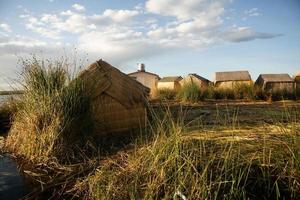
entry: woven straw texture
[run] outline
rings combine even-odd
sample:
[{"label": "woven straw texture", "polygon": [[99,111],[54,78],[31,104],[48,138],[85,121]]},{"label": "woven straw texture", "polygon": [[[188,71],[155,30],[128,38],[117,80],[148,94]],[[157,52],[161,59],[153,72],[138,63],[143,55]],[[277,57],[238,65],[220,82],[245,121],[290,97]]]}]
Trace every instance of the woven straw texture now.
[{"label": "woven straw texture", "polygon": [[99,134],[103,134],[117,132],[126,132],[138,128],[144,127],[146,119],[146,101],[149,94],[149,89],[104,61],[100,60],[91,65],[79,75],[85,86],[85,90],[92,100],[92,117],[95,123],[95,132]]}]

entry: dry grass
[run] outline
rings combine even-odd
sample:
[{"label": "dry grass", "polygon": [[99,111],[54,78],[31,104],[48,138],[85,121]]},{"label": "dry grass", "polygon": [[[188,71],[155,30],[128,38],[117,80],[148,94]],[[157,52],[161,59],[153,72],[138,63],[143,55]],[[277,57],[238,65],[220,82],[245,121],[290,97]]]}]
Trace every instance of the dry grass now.
[{"label": "dry grass", "polygon": [[159,89],[161,90],[157,90],[155,96],[156,99],[165,100],[172,100],[176,99],[177,93],[177,92],[171,89]]},{"label": "dry grass", "polygon": [[[297,119],[299,115],[288,109],[282,114],[284,123],[274,118],[273,125],[265,124],[256,127],[250,126],[240,126],[236,121],[237,116],[229,123],[222,125],[210,127],[200,126],[198,130],[192,132],[188,131],[189,127],[185,124],[181,113],[174,117],[169,110],[154,111],[150,110],[152,118],[147,129],[147,133],[142,133],[130,150],[120,150],[117,154],[103,159],[100,163],[87,157],[85,162],[74,165],[61,165],[56,162],[40,165],[40,172],[27,170],[26,173],[41,183],[42,187],[38,187],[25,198],[36,198],[48,191],[52,197],[59,198],[100,199],[169,199],[183,197],[190,199],[300,199],[300,126]],[[76,177],[78,181],[74,187]]]},{"label": "dry grass", "polygon": [[254,84],[247,85],[249,84],[236,84],[231,88],[219,88],[212,86],[208,86],[203,88],[199,88],[198,84],[191,82],[185,83],[179,91],[167,90],[158,91],[158,92],[155,98],[163,100],[174,100],[176,99],[181,100],[184,102],[197,102],[203,100],[209,100],[213,99],[217,100],[221,99],[228,100],[240,100],[251,101],[258,100],[271,101],[290,100],[294,100],[300,98],[299,89],[294,92],[290,92],[286,90],[275,90],[270,92],[264,91],[259,87],[252,85]]},{"label": "dry grass", "polygon": [[203,98],[202,92],[197,84],[193,82],[188,82],[183,85],[178,94],[178,96],[182,101],[189,102],[197,102]]},{"label": "dry grass", "polygon": [[168,111],[163,117],[155,118],[151,128],[153,138],[146,137],[138,142],[135,149],[129,152],[122,152],[116,157],[106,160],[96,171],[77,186],[82,192],[85,199],[172,199],[183,195],[188,199],[298,199],[300,195],[300,151],[299,124],[291,122],[288,127],[279,123],[275,126],[265,126],[257,128],[244,130],[235,126],[222,128],[218,127],[208,130],[210,131],[201,130],[196,133],[187,132],[181,120],[174,120]]},{"label": "dry grass", "polygon": [[8,149],[18,155],[37,162],[46,162],[50,160],[55,160],[58,162],[68,162],[74,158],[78,147],[83,147],[90,130],[89,111],[89,101],[88,97],[84,96],[83,89],[84,86],[77,80],[73,80],[68,71],[69,64],[65,59],[49,62],[41,61],[34,58],[32,60],[23,60],[24,72],[23,70],[24,88],[24,93],[17,107],[17,111],[13,119],[12,126],[6,141],[6,145]]}]

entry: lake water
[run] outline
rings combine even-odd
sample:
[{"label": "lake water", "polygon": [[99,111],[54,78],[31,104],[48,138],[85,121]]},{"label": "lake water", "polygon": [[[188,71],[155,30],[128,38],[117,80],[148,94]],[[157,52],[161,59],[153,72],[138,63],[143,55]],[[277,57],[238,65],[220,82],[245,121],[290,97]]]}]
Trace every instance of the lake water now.
[{"label": "lake water", "polygon": [[11,97],[13,96],[10,95],[0,95],[0,104],[1,104],[7,100]]},{"label": "lake water", "polygon": [[[21,173],[20,173],[18,169],[17,164],[13,158],[8,154],[4,153],[1,153],[1,149],[3,145],[4,138],[0,135],[0,200],[15,200],[19,199],[25,195],[29,192],[29,187],[26,185],[25,180]],[[3,102],[4,102],[13,97],[12,95],[0,95],[0,107]]]},{"label": "lake water", "polygon": [[8,98],[6,96],[8,95],[0,95],[0,104]]},{"label": "lake water", "polygon": [[11,98],[15,98],[21,95],[0,95],[0,105]]},{"label": "lake water", "polygon": [[4,154],[4,155],[0,153],[0,199],[3,200],[10,200],[19,199],[25,195],[29,192],[29,188],[26,183],[24,178],[20,173],[17,167],[17,165],[15,161],[11,158],[9,154]]}]

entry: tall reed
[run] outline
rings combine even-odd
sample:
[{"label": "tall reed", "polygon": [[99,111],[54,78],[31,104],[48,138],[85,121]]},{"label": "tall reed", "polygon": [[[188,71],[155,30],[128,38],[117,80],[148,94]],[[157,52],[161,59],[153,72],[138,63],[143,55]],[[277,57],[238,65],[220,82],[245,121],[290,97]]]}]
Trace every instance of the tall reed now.
[{"label": "tall reed", "polygon": [[179,89],[178,97],[184,101],[187,102],[196,102],[200,100],[202,96],[201,95],[201,91],[199,86],[195,83],[191,81],[190,82],[184,83],[180,90]]},{"label": "tall reed", "polygon": [[236,100],[267,100],[271,101],[290,100],[300,99],[300,95],[299,88],[294,91],[289,91],[285,89],[268,91],[264,90],[260,87],[252,84],[235,84],[230,88],[222,88],[211,86],[211,85],[206,87],[200,88],[196,83],[192,82],[187,82],[189,83],[184,83],[180,90],[178,91],[167,89],[159,90],[155,98],[165,100],[173,100],[177,99],[186,102],[192,102],[194,103],[203,100],[213,99]]},{"label": "tall reed", "polygon": [[22,76],[24,83],[24,92],[18,106],[18,109],[13,119],[12,126],[6,143],[8,148],[14,152],[29,159],[37,161],[46,161],[54,159],[63,162],[76,156],[76,146],[83,146],[88,135],[91,131],[92,125],[89,116],[89,99],[84,92],[84,86],[78,79],[74,79],[70,74],[68,61],[65,59],[54,61],[43,61],[34,57],[28,60],[22,60],[23,70]]},{"label": "tall reed", "polygon": [[165,100],[174,100],[176,99],[177,91],[170,89],[164,88],[166,89],[160,89],[156,91],[155,97],[156,99]]}]

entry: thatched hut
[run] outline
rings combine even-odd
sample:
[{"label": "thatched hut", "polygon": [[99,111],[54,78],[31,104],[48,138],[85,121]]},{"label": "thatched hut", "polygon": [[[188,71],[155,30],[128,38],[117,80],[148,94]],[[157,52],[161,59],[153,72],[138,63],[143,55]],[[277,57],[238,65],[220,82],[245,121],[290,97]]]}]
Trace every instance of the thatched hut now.
[{"label": "thatched hut", "polygon": [[181,82],[182,78],[181,76],[171,76],[169,77],[164,77],[158,81],[157,89],[160,90],[167,89],[171,90],[175,90],[176,91],[180,89],[181,87],[180,80]]},{"label": "thatched hut", "polygon": [[244,84],[248,85],[252,84],[251,76],[250,75],[248,71],[230,71],[226,72],[216,72],[215,75],[215,86],[219,88],[227,88],[231,89],[236,85]]},{"label": "thatched hut", "polygon": [[204,88],[210,85],[211,82],[207,79],[195,73],[190,73],[192,74],[188,74],[188,76],[184,77],[180,82],[181,85],[185,85],[184,84],[192,82],[193,83],[197,84],[199,87],[200,88]]},{"label": "thatched hut", "polygon": [[293,92],[295,89],[295,83],[293,79],[287,74],[260,74],[255,83],[255,85],[260,87],[265,91],[271,92],[272,91],[282,91],[284,90],[288,92]]},{"label": "thatched hut", "polygon": [[91,64],[91,65],[79,75],[79,78],[83,80],[85,90],[90,97],[92,102],[91,105],[92,118],[94,122],[94,129],[97,134],[124,132],[139,128],[145,126],[146,116],[146,99],[149,93],[149,89],[109,64],[101,60]]},{"label": "thatched hut", "polygon": [[294,80],[296,84],[296,87],[297,91],[300,91],[300,71],[294,75]]},{"label": "thatched hut", "polygon": [[145,70],[145,66],[142,62],[140,65],[140,69],[138,71],[127,74],[134,79],[141,83],[145,86],[149,88],[150,88],[150,93],[152,97],[155,93],[157,89],[157,84],[160,79],[160,78],[157,74],[149,72]]}]

